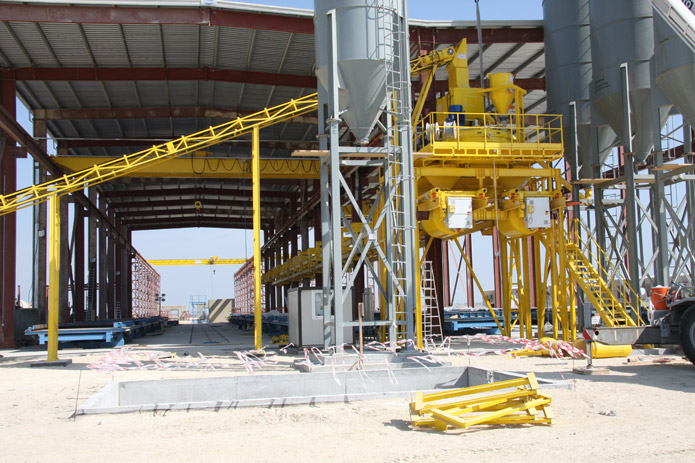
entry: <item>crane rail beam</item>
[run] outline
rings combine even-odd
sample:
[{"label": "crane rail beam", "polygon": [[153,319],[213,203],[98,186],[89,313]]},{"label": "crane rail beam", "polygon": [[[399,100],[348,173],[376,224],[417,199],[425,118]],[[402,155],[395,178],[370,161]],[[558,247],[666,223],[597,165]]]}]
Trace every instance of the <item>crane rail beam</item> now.
[{"label": "crane rail beam", "polygon": [[[124,173],[120,177],[195,178],[251,178],[251,160],[200,156],[190,156],[168,159],[156,164],[151,164],[140,169]],[[262,179],[318,179],[320,175],[320,161],[316,160],[281,159],[261,159],[260,166]],[[73,172],[85,170],[96,164],[101,166],[114,158],[110,157],[80,156],[55,156],[53,161],[63,169]]]}]

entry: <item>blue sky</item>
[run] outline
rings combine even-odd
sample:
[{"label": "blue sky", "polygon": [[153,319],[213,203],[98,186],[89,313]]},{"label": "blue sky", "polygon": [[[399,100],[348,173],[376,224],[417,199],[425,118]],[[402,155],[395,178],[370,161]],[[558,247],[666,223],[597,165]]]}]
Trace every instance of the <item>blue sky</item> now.
[{"label": "blue sky", "polygon": [[[409,16],[414,19],[441,20],[475,20],[475,0],[435,0],[431,1],[421,0],[408,0]],[[519,20],[542,19],[542,0],[480,0],[481,20]],[[249,3],[293,7],[308,9],[313,9],[314,0],[270,0],[262,1],[244,0]]]},{"label": "blue sky", "polygon": [[[253,240],[251,231],[217,229],[183,229],[179,230],[142,231],[133,233],[133,244],[146,259],[201,258],[216,256],[228,258],[247,258],[252,256]],[[165,305],[177,305],[188,306],[191,296],[205,295],[209,298],[233,297],[234,273],[239,266],[218,266],[214,268],[207,266],[183,267],[162,267],[156,268],[162,277],[162,291],[167,294]],[[414,19],[443,20],[475,20],[475,0],[409,0],[409,16]],[[542,0],[480,0],[481,16],[483,20],[542,20]],[[32,254],[31,209],[18,211],[17,246],[17,284],[21,286],[22,300],[30,300]],[[489,238],[474,237],[475,250],[474,264],[479,277],[486,289],[492,287],[492,278],[488,271],[491,249]],[[32,184],[31,159],[18,159],[18,189]],[[313,0],[267,0],[263,1],[246,1],[250,3],[313,9]],[[18,103],[18,117],[29,133],[33,133],[26,110]],[[456,292],[456,302],[464,302],[464,290],[460,286]],[[452,263],[452,280],[457,277]],[[455,258],[458,262],[458,251]],[[455,256],[450,255],[452,262]]]}]

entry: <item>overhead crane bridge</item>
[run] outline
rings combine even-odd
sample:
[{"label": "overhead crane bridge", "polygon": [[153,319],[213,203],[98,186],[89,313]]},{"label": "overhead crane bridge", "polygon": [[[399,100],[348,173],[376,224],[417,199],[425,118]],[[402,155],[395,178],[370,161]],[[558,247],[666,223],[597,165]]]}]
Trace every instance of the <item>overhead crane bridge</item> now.
[{"label": "overhead crane bridge", "polygon": [[233,259],[219,258],[217,255],[206,259],[151,259],[146,262],[154,266],[178,266],[201,265],[242,265],[246,263],[248,259]]},{"label": "overhead crane bridge", "polygon": [[[533,279],[537,292],[539,336],[544,331],[546,297],[551,299],[553,336],[575,337],[575,282],[586,293],[607,326],[643,324],[637,309],[630,312],[624,305],[631,290],[616,269],[593,269],[593,259],[582,251],[589,244],[581,240],[582,230],[577,224],[571,226],[565,215],[565,192],[571,187],[563,179],[561,170],[552,165],[563,157],[560,115],[526,115],[523,110],[523,90],[514,84],[510,74],[490,75],[491,88],[482,89],[469,88],[465,40],[458,45],[415,60],[411,64],[411,74],[427,73],[425,85],[412,117],[415,133],[415,168],[419,215],[430,244],[433,238],[453,240],[461,250],[469,271],[474,272],[459,242],[459,237],[479,231],[487,235],[497,234],[500,242],[504,319],[498,326],[508,336],[517,323],[523,336],[532,337],[530,287]],[[198,156],[207,147],[250,133],[257,135],[259,129],[317,110],[318,101],[316,93],[126,156],[80,169],[95,158],[57,158],[59,165],[76,172],[0,197],[0,215],[5,214],[115,179],[163,166],[184,155]],[[322,264],[319,249],[309,249],[271,269],[264,275],[264,281],[278,284],[299,280],[317,272]],[[294,176],[318,177],[318,162],[311,160],[284,160],[280,164],[266,161],[260,176]],[[446,66],[449,77],[449,92],[437,100],[437,110],[421,117],[425,95],[439,66]],[[236,160],[231,175],[248,176],[253,170],[251,163]],[[57,291],[57,250],[51,245],[52,262],[51,291]],[[57,237],[59,216],[56,201],[51,201],[52,235]],[[487,100],[498,110],[494,113],[486,112]],[[605,281],[609,273],[611,282],[620,281],[619,289]],[[51,313],[57,317],[58,310],[51,305]],[[539,265],[530,265],[531,257]],[[344,249],[345,259],[350,249]]]}]

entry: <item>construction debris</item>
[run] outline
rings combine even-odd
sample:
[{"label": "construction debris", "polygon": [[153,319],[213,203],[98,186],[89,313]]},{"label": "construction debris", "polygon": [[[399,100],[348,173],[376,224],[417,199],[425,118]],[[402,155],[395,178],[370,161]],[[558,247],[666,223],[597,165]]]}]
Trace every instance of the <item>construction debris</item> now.
[{"label": "construction debris", "polygon": [[[451,427],[465,429],[475,425],[542,424],[551,424],[554,418],[551,407],[551,397],[540,392],[535,374],[531,372],[524,378],[493,383],[430,394],[416,393],[414,400],[410,404],[411,421],[414,427],[432,427],[437,430],[445,431]],[[513,391],[481,396],[483,394],[513,388]]]}]

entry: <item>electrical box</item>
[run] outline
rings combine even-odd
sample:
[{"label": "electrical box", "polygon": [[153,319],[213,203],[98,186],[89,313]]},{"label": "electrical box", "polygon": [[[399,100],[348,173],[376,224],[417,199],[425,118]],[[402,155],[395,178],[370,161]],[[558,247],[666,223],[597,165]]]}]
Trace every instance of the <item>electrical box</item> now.
[{"label": "electrical box", "polygon": [[[289,342],[297,346],[324,346],[323,290],[315,288],[291,288],[288,292],[288,322]],[[343,306],[343,321],[352,321],[352,291],[350,288],[348,296]],[[353,343],[353,327],[344,327],[343,336],[346,343]],[[332,337],[331,344],[336,343]]]},{"label": "electrical box", "polygon": [[363,320],[368,321],[374,321],[375,317],[374,311],[375,301],[373,289],[370,287],[365,287],[363,293]]},{"label": "electrical box", "polygon": [[447,197],[447,207],[445,223],[448,229],[469,229],[473,228],[472,205],[472,198],[468,197]]},{"label": "electrical box", "polygon": [[529,197],[525,199],[525,218],[524,218],[527,229],[549,228],[551,223],[550,216],[550,198],[546,197]]}]

